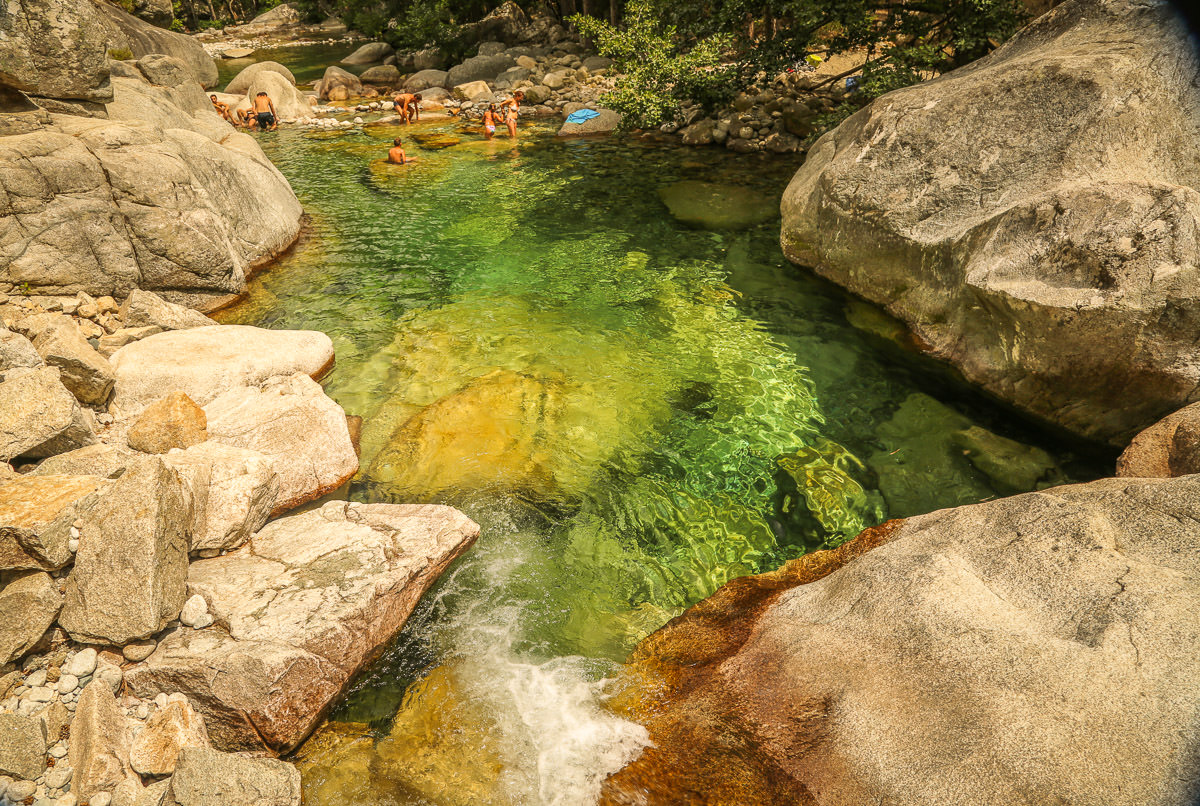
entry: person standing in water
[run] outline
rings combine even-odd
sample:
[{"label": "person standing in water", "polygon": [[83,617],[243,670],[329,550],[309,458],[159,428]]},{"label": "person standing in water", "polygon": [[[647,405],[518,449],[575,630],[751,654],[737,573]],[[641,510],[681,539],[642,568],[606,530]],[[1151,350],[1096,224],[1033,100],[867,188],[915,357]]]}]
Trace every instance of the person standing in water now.
[{"label": "person standing in water", "polygon": [[258,126],[261,130],[275,130],[277,127],[276,112],[272,102],[266,92],[259,91],[255,98],[253,104]]},{"label": "person standing in water", "polygon": [[417,158],[407,158],[402,146],[401,138],[396,137],[393,142],[393,146],[389,151],[387,161],[392,164],[402,165],[415,162]]},{"label": "person standing in water", "polygon": [[497,111],[494,104],[489,104],[483,115],[483,123],[485,131],[485,137],[490,140],[494,135],[496,127]]},{"label": "person standing in water", "polygon": [[524,97],[523,91],[516,91],[512,97],[502,102],[500,106],[501,112],[511,138],[516,138],[516,126],[519,114],[520,104]]},{"label": "person standing in water", "polygon": [[399,114],[405,124],[415,121],[419,122],[419,108],[422,97],[420,94],[401,93],[394,96],[393,101],[394,110]]}]

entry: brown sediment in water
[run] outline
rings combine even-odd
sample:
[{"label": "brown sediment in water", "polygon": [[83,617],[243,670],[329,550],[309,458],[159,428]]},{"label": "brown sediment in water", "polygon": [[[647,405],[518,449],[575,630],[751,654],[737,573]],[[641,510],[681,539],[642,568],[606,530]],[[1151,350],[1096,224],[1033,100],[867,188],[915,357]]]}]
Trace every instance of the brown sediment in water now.
[{"label": "brown sediment in water", "polygon": [[[639,758],[606,780],[600,802],[602,806],[698,806],[702,804],[791,804],[798,806],[817,803],[804,784],[786,773],[762,747],[764,740],[744,718],[743,696],[726,685],[719,665],[736,655],[755,634],[760,618],[786,590],[822,579],[859,556],[891,540],[904,521],[897,518],[863,531],[853,540],[831,550],[816,552],[789,562],[773,572],[734,579],[641,642],[631,655],[621,688],[611,704],[617,712],[648,727],[652,743]],[[819,703],[793,714],[792,747],[816,746],[821,740],[824,706]]]}]

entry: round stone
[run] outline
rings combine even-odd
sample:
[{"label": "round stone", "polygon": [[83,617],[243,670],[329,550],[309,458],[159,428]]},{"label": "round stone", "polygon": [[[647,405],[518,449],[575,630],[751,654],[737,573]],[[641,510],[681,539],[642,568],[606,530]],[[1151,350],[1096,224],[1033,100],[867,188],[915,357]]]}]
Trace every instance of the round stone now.
[{"label": "round stone", "polygon": [[97,663],[97,651],[93,648],[86,648],[76,653],[63,667],[63,672],[74,676],[80,678],[90,675],[95,671]]},{"label": "round stone", "polygon": [[111,802],[111,794],[107,792],[99,792],[89,797],[89,806],[110,806]]},{"label": "round stone", "polygon": [[28,701],[36,703],[43,703],[52,701],[54,698],[54,691],[48,687],[43,686],[31,689],[25,696]]},{"label": "round stone", "polygon": [[32,689],[44,686],[48,675],[44,669],[38,669],[29,675],[25,681],[25,685]]},{"label": "round stone", "polygon": [[49,748],[48,753],[51,757],[58,759],[66,756],[68,752],[67,747],[61,743],[58,743]]},{"label": "round stone", "polygon": [[45,780],[46,786],[50,789],[60,789],[70,782],[73,772],[71,768],[65,765],[57,765],[47,771]]},{"label": "round stone", "polygon": [[37,790],[37,785],[31,781],[15,781],[10,783],[5,792],[5,795],[8,800],[15,803],[22,801],[33,796]]},{"label": "round stone", "polygon": [[152,640],[129,644],[122,648],[122,654],[125,659],[134,662],[138,662],[146,659],[152,654],[156,647],[156,642]]},{"label": "round stone", "polygon": [[67,694],[78,688],[79,680],[76,676],[69,674],[63,674],[60,678],[57,684],[58,691],[62,694]]},{"label": "round stone", "polygon": [[179,619],[183,625],[194,627],[208,613],[208,606],[206,601],[201,595],[197,594],[189,598],[185,603],[180,614]]}]

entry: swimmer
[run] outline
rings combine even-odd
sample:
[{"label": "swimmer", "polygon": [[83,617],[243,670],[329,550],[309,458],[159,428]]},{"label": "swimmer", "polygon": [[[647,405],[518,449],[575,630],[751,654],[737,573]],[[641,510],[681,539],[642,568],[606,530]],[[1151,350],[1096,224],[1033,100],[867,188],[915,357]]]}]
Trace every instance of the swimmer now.
[{"label": "swimmer", "polygon": [[490,104],[483,115],[483,122],[485,133],[485,137],[489,140],[493,138],[496,128],[496,121],[498,113],[494,104]]},{"label": "swimmer", "polygon": [[389,151],[387,161],[392,164],[402,165],[415,162],[417,158],[407,158],[402,146],[402,142],[400,138],[394,138],[393,146]]},{"label": "swimmer", "polygon": [[517,133],[516,128],[521,102],[524,98],[524,93],[521,91],[516,91],[512,97],[502,102],[501,107],[502,117],[511,138],[515,138]]}]

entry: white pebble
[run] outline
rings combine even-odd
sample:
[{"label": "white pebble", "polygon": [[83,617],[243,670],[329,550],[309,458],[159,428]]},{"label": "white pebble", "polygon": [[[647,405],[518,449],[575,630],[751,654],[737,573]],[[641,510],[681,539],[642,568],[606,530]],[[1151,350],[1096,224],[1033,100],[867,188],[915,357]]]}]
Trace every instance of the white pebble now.
[{"label": "white pebble", "polygon": [[92,795],[89,799],[89,806],[110,806],[111,800],[111,794],[107,792],[99,792]]},{"label": "white pebble", "polygon": [[57,759],[65,757],[68,751],[66,746],[60,742],[52,746],[48,751],[50,756]]},{"label": "white pebble", "polygon": [[154,705],[161,710],[165,708],[168,703],[168,695],[164,692],[160,692],[154,699]]},{"label": "white pebble", "polygon": [[31,689],[41,687],[45,685],[47,677],[47,672],[43,669],[38,669],[29,675],[25,681],[25,685]]},{"label": "white pebble", "polygon": [[79,545],[79,539],[73,538],[68,540],[68,548],[71,553],[77,553]]},{"label": "white pebble", "polygon": [[58,691],[62,694],[68,694],[78,688],[79,682],[78,678],[74,675],[68,674],[64,674],[60,678],[57,684]]},{"label": "white pebble", "polygon": [[49,789],[61,789],[71,780],[73,772],[69,766],[65,765],[57,765],[46,772],[46,784]]},{"label": "white pebble", "polygon": [[80,678],[90,675],[95,671],[97,663],[97,651],[93,648],[86,648],[76,653],[67,663],[63,668],[64,672]]},{"label": "white pebble", "polygon": [[54,700],[54,691],[47,686],[41,686],[30,690],[24,697],[29,701],[35,703],[45,703]]},{"label": "white pebble", "polygon": [[200,594],[195,594],[186,601],[179,616],[181,623],[190,627],[194,627],[208,614],[208,606],[206,600]]}]

